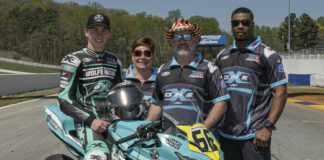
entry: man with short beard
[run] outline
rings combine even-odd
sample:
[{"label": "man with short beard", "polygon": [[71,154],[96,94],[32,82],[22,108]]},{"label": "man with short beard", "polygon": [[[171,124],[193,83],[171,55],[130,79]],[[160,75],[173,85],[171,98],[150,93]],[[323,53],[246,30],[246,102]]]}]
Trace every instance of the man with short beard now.
[{"label": "man with short beard", "polygon": [[[151,101],[151,104],[147,118],[153,122],[160,119],[162,116],[162,128],[166,129],[172,125],[192,125],[198,123],[204,123],[208,129],[212,129],[221,118],[226,109],[226,101],[230,98],[227,92],[226,86],[219,70],[213,63],[203,59],[200,53],[195,52],[195,46],[201,35],[201,28],[195,24],[191,24],[188,20],[181,19],[173,23],[171,30],[166,31],[166,37],[171,47],[175,53],[171,60],[161,66],[157,74],[156,84]],[[203,114],[204,107],[209,107],[203,105],[206,100],[214,103],[206,119],[204,119]]]},{"label": "man with short beard", "polygon": [[260,37],[254,35],[254,30],[253,13],[247,8],[241,7],[233,11],[231,18],[232,30],[235,40],[232,46],[220,52],[216,60],[216,64],[222,73],[232,99],[229,101],[227,111],[222,122],[220,130],[221,140],[221,147],[224,152],[225,160],[271,160],[270,145],[271,135],[272,131],[276,129],[274,125],[278,120],[284,108],[287,97],[286,80],[280,56],[269,47],[262,43]]}]

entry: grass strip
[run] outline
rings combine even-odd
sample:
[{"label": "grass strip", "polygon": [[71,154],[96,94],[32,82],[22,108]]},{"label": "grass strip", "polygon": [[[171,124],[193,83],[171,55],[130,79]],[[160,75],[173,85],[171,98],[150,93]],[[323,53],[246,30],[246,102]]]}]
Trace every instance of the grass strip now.
[{"label": "grass strip", "polygon": [[10,63],[6,62],[0,61],[0,69],[4,69],[18,71],[24,72],[37,73],[59,73],[60,70],[59,69],[55,69],[39,67],[30,66],[26,65]]},{"label": "grass strip", "polygon": [[288,88],[288,93],[302,93],[307,94],[305,93],[310,94],[319,94],[317,93],[322,94],[320,93],[324,94],[324,88],[322,87],[307,86],[303,86],[291,85],[290,84],[286,87]]}]

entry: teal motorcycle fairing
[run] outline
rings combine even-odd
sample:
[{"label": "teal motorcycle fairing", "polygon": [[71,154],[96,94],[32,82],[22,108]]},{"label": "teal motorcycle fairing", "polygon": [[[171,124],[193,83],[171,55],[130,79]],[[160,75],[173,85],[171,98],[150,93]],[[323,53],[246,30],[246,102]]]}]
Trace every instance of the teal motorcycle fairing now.
[{"label": "teal motorcycle fairing", "polygon": [[[190,150],[186,135],[178,133],[177,134],[157,133],[151,137],[149,137],[142,141],[140,137],[132,139],[122,143],[117,144],[116,142],[121,139],[137,132],[140,125],[152,123],[147,120],[119,120],[112,124],[108,128],[108,133],[113,139],[113,141],[107,141],[108,147],[110,144],[111,152],[111,158],[120,160],[124,159],[141,160],[151,160],[155,159],[168,160],[208,160],[212,159],[205,154]],[[74,121],[71,117],[66,115],[57,106],[49,105],[44,106],[45,112],[45,118],[51,131],[62,141],[72,154],[76,156],[79,159],[83,159],[84,151],[78,138],[74,135],[75,131]],[[219,159],[221,160],[224,158],[219,148]]]}]

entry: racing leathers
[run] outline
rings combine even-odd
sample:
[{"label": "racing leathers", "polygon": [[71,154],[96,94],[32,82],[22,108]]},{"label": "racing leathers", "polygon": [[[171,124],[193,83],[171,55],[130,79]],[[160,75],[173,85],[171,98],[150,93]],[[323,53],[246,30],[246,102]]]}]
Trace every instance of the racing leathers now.
[{"label": "racing leathers", "polygon": [[162,65],[159,69],[156,80],[156,86],[154,90],[151,102],[155,104],[162,104],[162,128],[166,129],[171,126],[180,124],[187,125],[191,125],[197,123],[201,123],[204,121],[203,112],[205,106],[203,105],[205,101],[210,101],[214,104],[220,101],[228,100],[230,97],[227,91],[225,83],[219,70],[214,63],[208,61],[203,59],[200,53],[195,52],[196,57],[188,64],[181,67],[177,61],[175,56],[173,56],[172,60]]},{"label": "racing leathers", "polygon": [[94,119],[110,120],[111,118],[109,110],[107,106],[107,95],[111,87],[122,81],[122,64],[118,57],[108,52],[96,53],[88,48],[84,48],[81,50],[67,55],[62,59],[61,66],[61,74],[60,91],[58,97],[58,101],[60,105],[60,109],[66,114],[74,118],[77,127],[78,135],[87,152],[93,149],[89,146],[96,144],[102,143],[98,146],[105,146],[104,153],[108,153],[106,144],[104,144],[102,136],[91,130],[90,126]]},{"label": "racing leathers", "polygon": [[220,130],[220,135],[226,138],[236,140],[246,140],[254,137],[258,129],[262,128],[264,123],[268,116],[273,98],[273,93],[272,89],[280,85],[283,85],[287,83],[281,59],[278,53],[277,53],[269,47],[262,43],[260,37],[255,37],[255,41],[248,45],[246,48],[238,49],[234,42],[231,48],[225,49],[219,53],[216,60],[216,64],[221,71],[229,91],[231,98],[228,104],[227,110],[223,118]]},{"label": "racing leathers", "polygon": [[134,65],[130,65],[126,72],[124,77],[126,81],[130,81],[134,83],[143,93],[144,95],[143,99],[145,108],[144,109],[144,116],[146,117],[148,112],[152,95],[153,90],[155,87],[155,82],[156,78],[157,70],[155,67],[151,67],[152,73],[151,77],[150,77],[142,84],[137,78],[133,71]]}]

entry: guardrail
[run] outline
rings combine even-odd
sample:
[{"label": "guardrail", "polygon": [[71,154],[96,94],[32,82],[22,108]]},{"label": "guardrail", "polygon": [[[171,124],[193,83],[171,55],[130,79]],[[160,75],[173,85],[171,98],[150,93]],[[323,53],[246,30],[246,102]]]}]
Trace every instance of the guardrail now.
[{"label": "guardrail", "polygon": [[284,59],[324,59],[324,49],[305,49],[303,50],[291,51],[290,55],[288,52],[280,52],[281,57]]},{"label": "guardrail", "polygon": [[48,68],[59,69],[60,67],[60,66],[45,64],[30,62],[23,61],[19,60],[10,59],[6,58],[1,58],[0,56],[0,61],[8,62],[10,63],[21,64],[30,66],[41,67]]},{"label": "guardrail", "polygon": [[60,74],[58,73],[39,73],[35,74],[0,74],[1,89],[0,90],[0,97],[2,96],[15,94],[29,92],[29,91],[33,91],[45,89],[55,88],[59,87],[60,78]]}]

